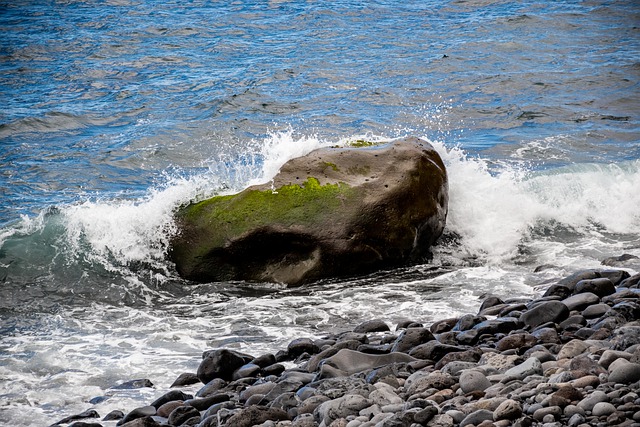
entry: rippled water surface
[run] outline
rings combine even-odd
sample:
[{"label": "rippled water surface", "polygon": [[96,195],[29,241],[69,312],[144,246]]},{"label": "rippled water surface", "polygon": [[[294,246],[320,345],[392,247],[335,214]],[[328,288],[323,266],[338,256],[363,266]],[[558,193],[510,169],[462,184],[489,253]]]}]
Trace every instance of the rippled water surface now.
[{"label": "rippled water surface", "polygon": [[[0,2],[0,369],[0,425],[46,425],[93,407],[103,416],[111,409],[127,410],[149,402],[183,372],[196,370],[201,351],[223,345],[258,354],[279,349],[296,336],[315,336],[352,327],[374,314],[391,324],[409,318],[426,323],[478,309],[484,293],[516,298],[531,295],[539,284],[581,268],[600,267],[601,259],[626,253],[640,255],[640,140],[639,136],[640,16],[636,2],[560,1],[315,2],[282,0],[265,2],[41,1]],[[430,140],[446,162],[451,183],[448,225],[431,264],[290,289],[274,284],[222,283],[195,285],[181,281],[165,258],[174,210],[183,203],[268,180],[287,159],[355,138],[384,140],[412,134]],[[150,378],[156,388],[116,392],[110,387],[133,378]],[[105,394],[110,398],[94,406],[88,400]],[[625,266],[631,273],[640,270],[640,262]],[[537,274],[533,270],[542,263],[550,266]]]}]

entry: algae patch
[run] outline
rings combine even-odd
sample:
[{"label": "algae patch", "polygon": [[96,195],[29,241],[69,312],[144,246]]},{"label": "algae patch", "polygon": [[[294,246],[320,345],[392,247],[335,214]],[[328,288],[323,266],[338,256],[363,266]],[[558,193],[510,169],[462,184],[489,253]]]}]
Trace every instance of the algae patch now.
[{"label": "algae patch", "polygon": [[321,185],[316,178],[310,177],[301,185],[295,184],[283,186],[274,190],[262,190],[250,188],[234,195],[218,196],[185,207],[179,214],[186,221],[198,224],[198,228],[205,230],[211,239],[223,245],[229,236],[236,236],[255,228],[270,226],[289,227],[293,225],[321,224],[333,217],[337,208],[356,195],[353,188],[343,183]]}]

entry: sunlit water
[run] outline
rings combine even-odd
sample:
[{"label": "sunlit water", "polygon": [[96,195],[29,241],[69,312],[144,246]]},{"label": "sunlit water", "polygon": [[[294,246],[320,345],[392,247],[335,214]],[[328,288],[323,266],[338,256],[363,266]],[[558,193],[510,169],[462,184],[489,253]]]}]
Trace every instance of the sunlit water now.
[{"label": "sunlit water", "polygon": [[[46,425],[93,407],[101,414],[144,405],[165,390],[181,372],[196,371],[202,350],[230,346],[256,355],[281,349],[293,338],[349,329],[375,315],[392,325],[406,318],[424,323],[477,310],[485,293],[511,298],[532,296],[538,285],[581,268],[596,268],[604,258],[628,253],[640,256],[640,149],[638,134],[639,18],[635,3],[563,2],[355,2],[185,2],[160,4],[143,0],[114,2],[15,2],[0,5],[0,281],[0,425]],[[267,181],[287,159],[356,138],[387,140],[408,134],[430,140],[448,165],[450,192],[448,224],[432,263],[345,280],[324,281],[292,290],[276,284],[218,283],[197,285],[183,282],[164,259],[169,239],[175,230],[171,214],[183,203]],[[134,378],[150,378],[155,389],[115,390],[110,387]],[[640,270],[640,262],[625,266],[632,273]],[[110,397],[99,404],[88,403],[96,396]]]}]

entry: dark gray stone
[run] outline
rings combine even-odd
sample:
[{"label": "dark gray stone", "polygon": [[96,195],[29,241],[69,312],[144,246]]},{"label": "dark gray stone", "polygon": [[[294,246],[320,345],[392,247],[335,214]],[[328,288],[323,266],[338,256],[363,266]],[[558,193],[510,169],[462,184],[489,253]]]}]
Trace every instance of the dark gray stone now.
[{"label": "dark gray stone", "polygon": [[577,294],[573,295],[563,300],[562,303],[564,303],[570,311],[573,310],[582,310],[590,305],[600,303],[600,298],[596,295],[590,292],[584,292]]},{"label": "dark gray stone", "polygon": [[276,408],[270,408],[263,406],[252,406],[241,410],[237,413],[233,415],[227,420],[225,425],[237,427],[251,427],[258,424],[261,424],[267,421],[279,421],[290,420],[291,418],[284,410]]},{"label": "dark gray stone", "polygon": [[569,316],[570,310],[563,302],[557,301],[546,301],[535,306],[521,315],[520,319],[523,323],[532,328],[536,327],[547,322],[551,322],[558,323],[564,320]]},{"label": "dark gray stone", "polygon": [[203,360],[200,364],[197,371],[197,375],[201,382],[205,384],[216,378],[220,378],[227,381],[231,380],[235,371],[242,366],[255,358],[232,350],[224,349],[219,350],[209,351],[204,353]]},{"label": "dark gray stone", "polygon": [[200,417],[200,413],[195,407],[189,406],[179,406],[172,411],[168,418],[169,425],[177,426],[181,426],[184,422],[192,418],[196,417]]},{"label": "dark gray stone", "polygon": [[403,331],[394,342],[390,350],[392,352],[407,352],[417,346],[425,343],[434,340],[434,336],[428,328],[410,328]]},{"label": "dark gray stone", "polygon": [[362,333],[381,332],[390,331],[389,327],[383,320],[379,319],[372,319],[374,320],[369,320],[361,323],[354,328],[354,332],[358,333]]}]

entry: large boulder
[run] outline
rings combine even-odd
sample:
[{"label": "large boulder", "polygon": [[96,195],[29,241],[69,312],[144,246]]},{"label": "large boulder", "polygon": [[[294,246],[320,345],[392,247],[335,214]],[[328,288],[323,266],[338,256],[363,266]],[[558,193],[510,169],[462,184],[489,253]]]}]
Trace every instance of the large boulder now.
[{"label": "large boulder", "polygon": [[271,182],[250,187],[235,195],[218,196],[183,207],[175,214],[179,231],[172,241],[169,253],[180,275],[186,279],[203,282],[232,280],[269,281],[295,285],[321,278],[358,274],[425,260],[430,254],[429,249],[442,233],[447,215],[448,189],[445,167],[439,155],[428,142],[414,137],[409,137],[382,144],[357,147],[323,148],[287,162]]}]

